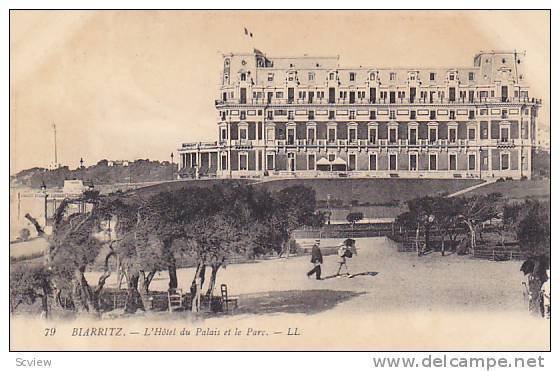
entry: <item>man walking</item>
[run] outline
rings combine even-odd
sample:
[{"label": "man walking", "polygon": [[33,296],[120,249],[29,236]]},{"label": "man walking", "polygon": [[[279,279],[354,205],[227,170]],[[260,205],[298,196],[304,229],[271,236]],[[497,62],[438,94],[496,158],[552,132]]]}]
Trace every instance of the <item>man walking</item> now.
[{"label": "man walking", "polygon": [[314,274],[316,275],[316,280],[321,280],[321,264],[323,263],[323,259],[321,251],[319,247],[320,243],[320,239],[316,239],[311,252],[311,263],[314,264],[314,268],[310,270],[307,274],[308,278],[309,277]]}]

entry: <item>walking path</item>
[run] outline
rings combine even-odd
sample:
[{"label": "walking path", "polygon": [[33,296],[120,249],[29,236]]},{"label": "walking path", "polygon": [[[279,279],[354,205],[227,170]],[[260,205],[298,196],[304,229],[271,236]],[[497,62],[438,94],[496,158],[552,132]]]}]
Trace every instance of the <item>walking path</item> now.
[{"label": "walking path", "polygon": [[486,180],[482,183],[463,189],[454,193],[450,194],[447,196],[448,198],[453,197],[455,197],[471,191],[496,182],[496,180],[494,179],[492,180]]},{"label": "walking path", "polygon": [[[169,327],[197,327],[223,331],[228,328],[264,330],[267,335],[256,338],[244,336],[232,337],[185,337],[154,340],[151,346],[160,349],[265,349],[316,350],[335,349],[394,350],[398,349],[417,350],[428,349],[543,350],[549,347],[549,321],[530,318],[522,297],[520,283],[522,279],[518,262],[496,262],[475,260],[464,256],[431,254],[420,257],[412,253],[399,253],[389,240],[382,238],[357,238],[358,254],[347,261],[352,278],[335,276],[339,258],[335,255],[324,256],[322,280],[309,279],[305,274],[312,266],[309,256],[269,260],[248,264],[232,264],[219,271],[216,285],[227,284],[229,295],[239,297],[239,306],[233,315],[221,315],[200,319],[191,326],[188,313],[164,313],[146,314],[145,322],[157,320]],[[180,269],[177,274],[184,293],[194,276],[194,269]],[[167,290],[168,279],[166,271],[154,277],[151,289]],[[71,343],[75,347],[96,340],[83,338]],[[131,346],[141,348],[143,339],[130,338]],[[321,240],[322,247],[336,245],[340,240]],[[100,272],[87,272],[89,282],[95,282]],[[289,328],[293,332],[297,328],[299,336],[285,336]],[[107,285],[114,285],[114,277],[110,276]],[[111,327],[122,322],[112,320]],[[125,328],[132,328],[130,322],[125,322]],[[105,339],[99,346],[108,346]],[[142,313],[133,318],[138,321]],[[148,326],[141,322],[137,327]]]}]

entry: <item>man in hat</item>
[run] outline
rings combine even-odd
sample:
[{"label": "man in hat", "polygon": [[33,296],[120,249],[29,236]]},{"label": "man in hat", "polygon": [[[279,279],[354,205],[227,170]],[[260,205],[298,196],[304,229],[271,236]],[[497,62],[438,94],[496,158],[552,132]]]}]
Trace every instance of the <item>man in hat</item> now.
[{"label": "man in hat", "polygon": [[307,274],[308,278],[315,273],[317,281],[321,279],[321,264],[323,263],[323,259],[321,251],[319,246],[320,244],[320,240],[316,239],[311,252],[311,263],[314,264],[314,268],[310,270]]}]

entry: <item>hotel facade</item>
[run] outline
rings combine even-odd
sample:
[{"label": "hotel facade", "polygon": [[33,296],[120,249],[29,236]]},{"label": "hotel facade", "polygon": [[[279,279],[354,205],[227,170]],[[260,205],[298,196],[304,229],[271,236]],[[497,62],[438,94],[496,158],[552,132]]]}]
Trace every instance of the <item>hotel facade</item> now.
[{"label": "hotel facade", "polygon": [[178,150],[180,156],[179,177],[215,176],[227,178],[250,177],[387,177],[422,178],[531,178],[531,158],[536,145],[537,117],[540,100],[531,97],[525,80],[524,53],[492,51],[475,54],[473,67],[429,68],[424,67],[408,68],[343,67],[339,65],[339,57],[271,57],[255,49],[253,53],[224,53],[219,96],[215,102],[218,140],[214,142],[183,143]]}]

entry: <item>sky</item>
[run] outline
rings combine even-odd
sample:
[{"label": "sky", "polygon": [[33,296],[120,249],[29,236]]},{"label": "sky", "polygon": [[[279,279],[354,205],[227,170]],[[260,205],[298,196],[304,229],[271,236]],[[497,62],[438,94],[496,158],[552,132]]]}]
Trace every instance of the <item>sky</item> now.
[{"label": "sky", "polygon": [[[445,67],[472,66],[474,54],[482,50],[511,50],[526,51],[526,80],[531,86],[530,95],[544,99],[539,118],[543,138],[549,131],[550,32],[548,12],[542,11],[281,11],[10,11],[10,174],[35,166],[47,167],[54,162],[54,139],[52,125],[57,127],[58,162],[76,169],[82,157],[87,167],[103,159],[134,159],[170,160],[170,154],[184,142],[217,140],[217,125],[214,101],[218,96],[219,80],[222,63],[221,52],[249,52],[255,47],[271,56],[340,55],[341,66],[408,67]],[[244,27],[253,33],[253,39],[244,36]]]}]

